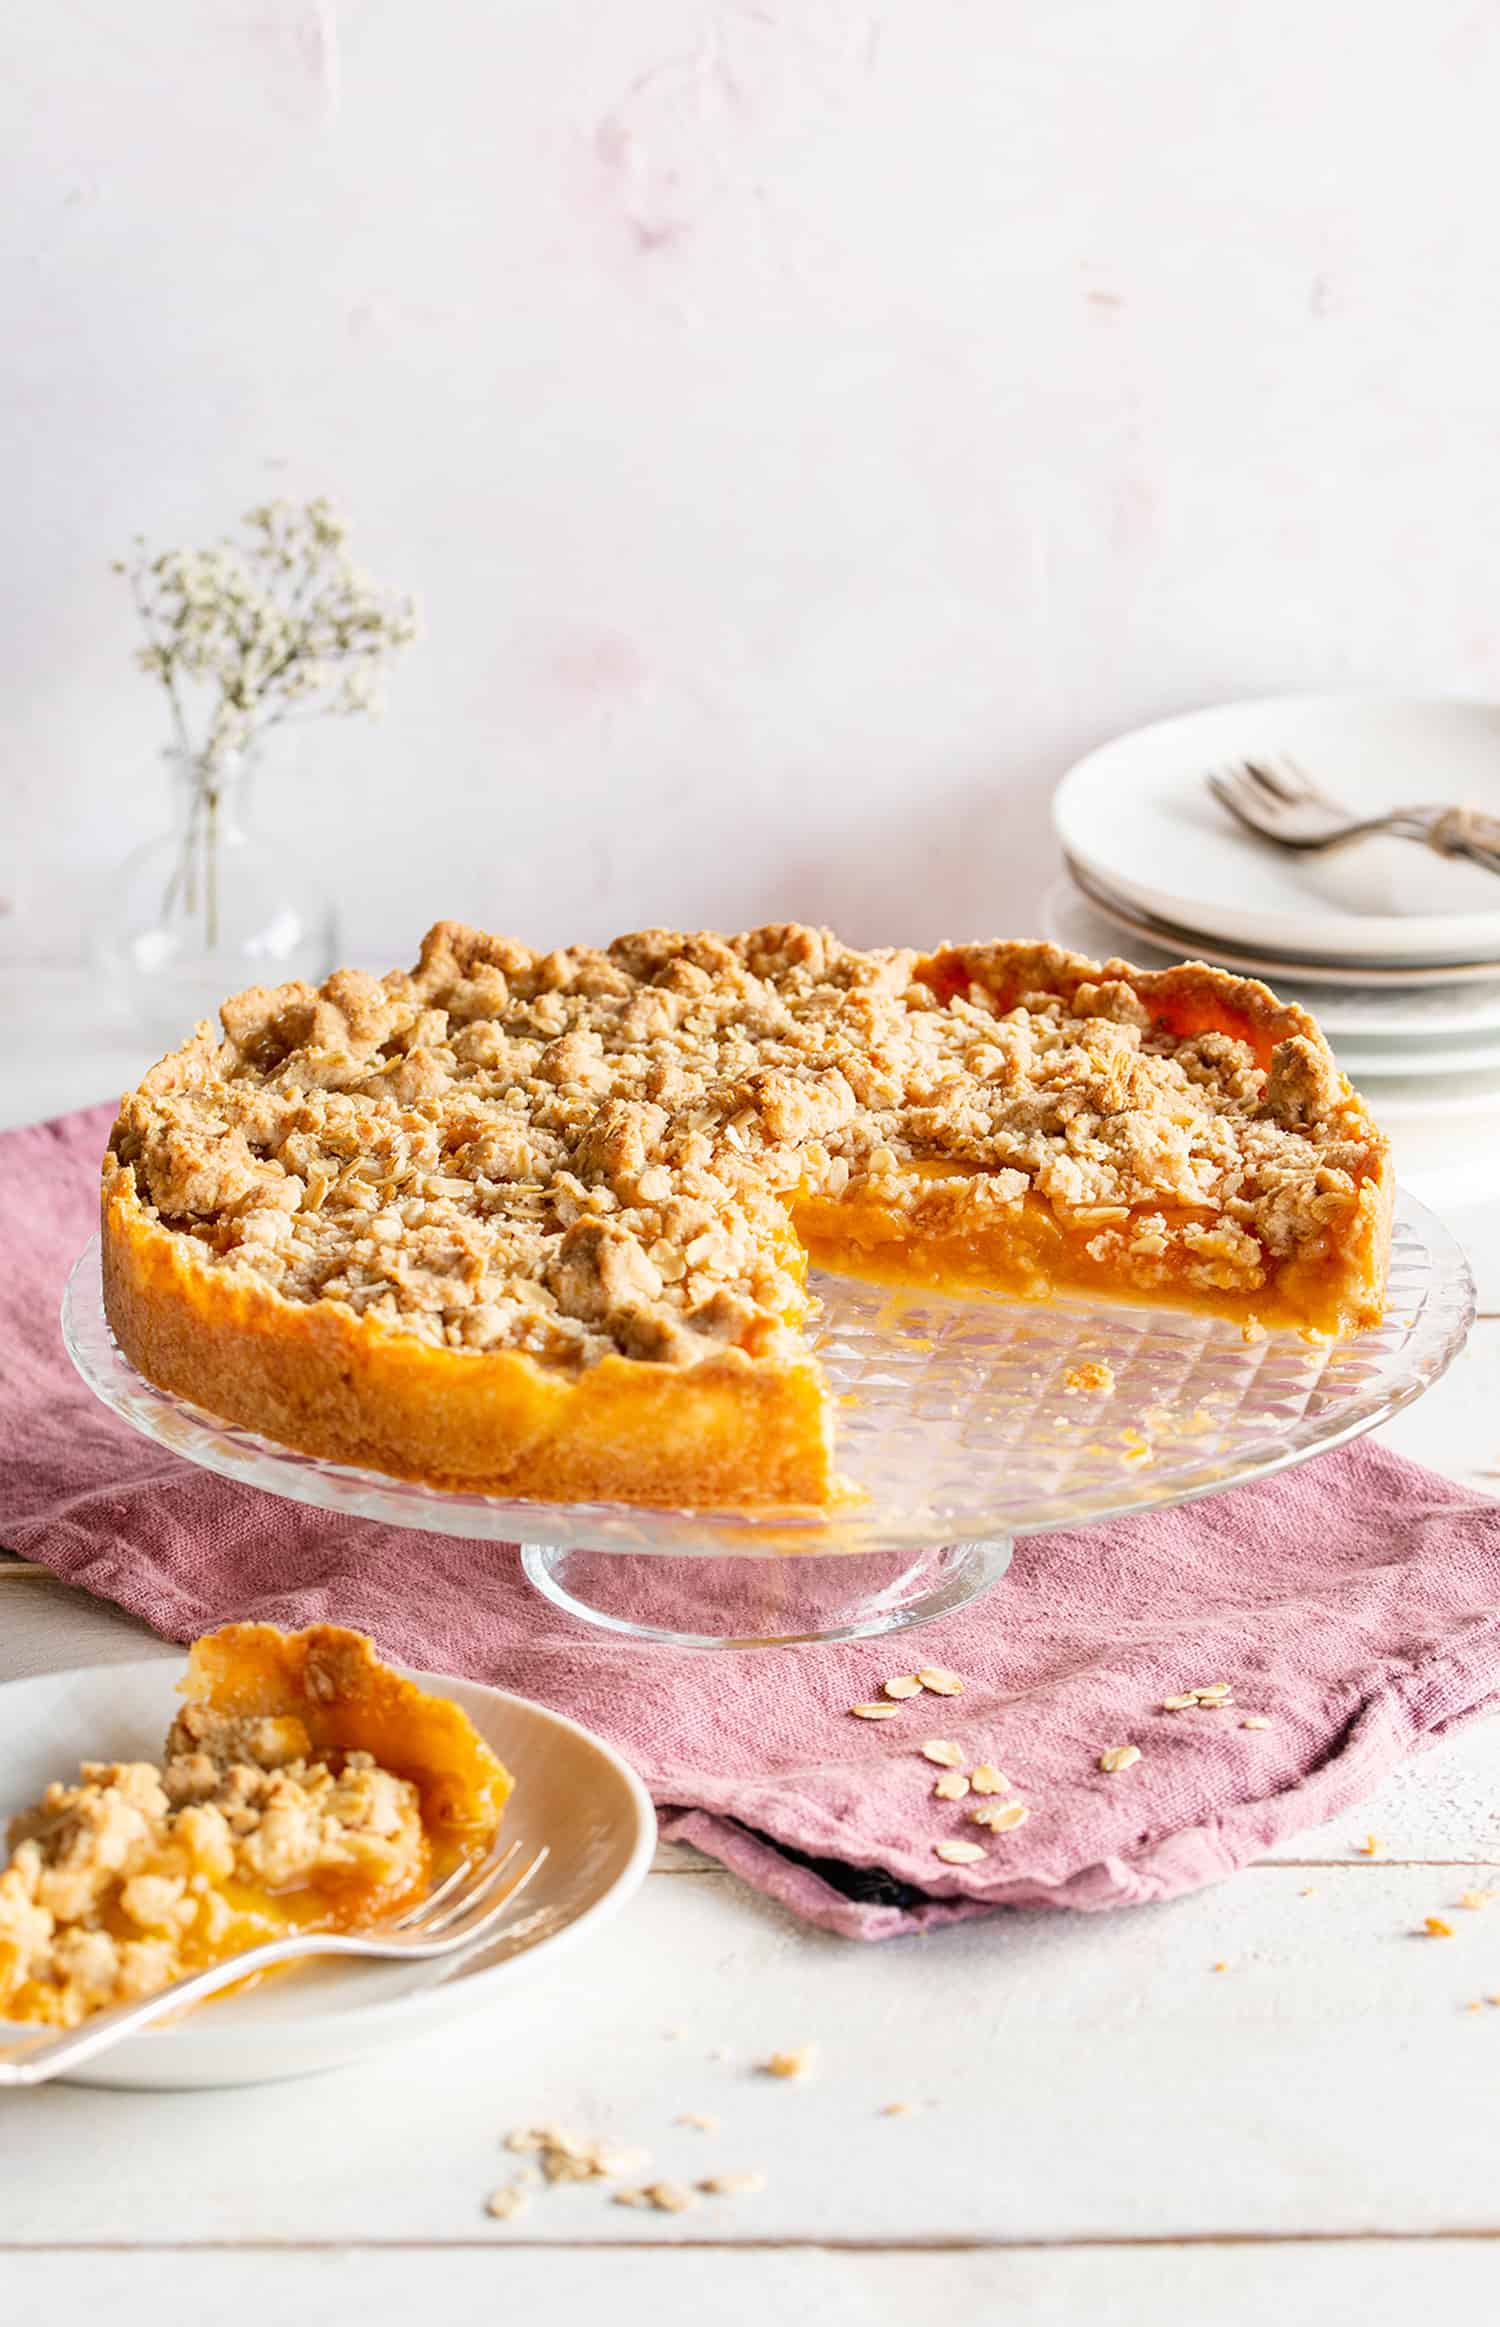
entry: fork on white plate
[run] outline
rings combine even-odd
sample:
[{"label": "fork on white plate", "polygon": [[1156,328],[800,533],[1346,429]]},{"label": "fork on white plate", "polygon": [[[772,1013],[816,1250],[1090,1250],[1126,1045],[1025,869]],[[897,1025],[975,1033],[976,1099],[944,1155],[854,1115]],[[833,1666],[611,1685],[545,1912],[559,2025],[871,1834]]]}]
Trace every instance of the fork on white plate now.
[{"label": "fork on white plate", "polygon": [[518,1839],[502,1851],[499,1841],[481,1861],[462,1863],[413,1907],[389,1921],[358,1932],[301,1932],[252,1946],[136,2000],[93,2015],[76,2029],[42,2034],[0,2047],[0,2086],[38,2085],[79,2065],[152,2024],[258,1972],[301,1958],[327,1955],[424,1960],[456,1956],[493,1938],[512,1904],[545,1862],[549,1849],[540,1847],[508,1884],[505,1879],[523,1847]]},{"label": "fork on white plate", "polygon": [[1322,789],[1287,757],[1246,761],[1226,771],[1209,773],[1206,781],[1214,796],[1238,822],[1261,838],[1296,851],[1319,852],[1379,833],[1416,840],[1444,855],[1461,856],[1500,873],[1500,821],[1469,807],[1417,804],[1362,819]]}]

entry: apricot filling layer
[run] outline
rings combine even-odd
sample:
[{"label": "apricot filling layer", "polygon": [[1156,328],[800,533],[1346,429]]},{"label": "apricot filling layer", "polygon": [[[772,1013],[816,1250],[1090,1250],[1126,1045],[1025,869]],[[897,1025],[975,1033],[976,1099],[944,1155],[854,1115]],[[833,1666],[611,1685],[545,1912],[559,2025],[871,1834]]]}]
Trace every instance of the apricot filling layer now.
[{"label": "apricot filling layer", "polygon": [[807,1263],[957,1291],[1158,1301],[1258,1325],[1355,1332],[1382,1315],[1392,1195],[1388,1149],[1310,1018],[1257,985],[1195,964],[1149,974],[1027,943],[859,952],[821,930],[782,924],[735,937],[655,931],[548,953],[446,922],[429,933],[414,971],[249,991],[224,1003],[222,1040],[204,1025],[123,1103],[103,1172],[105,1306],[125,1355],[156,1382],[295,1448],[426,1481],[523,1497],[746,1506],[825,1503],[836,1490],[830,1398],[808,1346]]}]

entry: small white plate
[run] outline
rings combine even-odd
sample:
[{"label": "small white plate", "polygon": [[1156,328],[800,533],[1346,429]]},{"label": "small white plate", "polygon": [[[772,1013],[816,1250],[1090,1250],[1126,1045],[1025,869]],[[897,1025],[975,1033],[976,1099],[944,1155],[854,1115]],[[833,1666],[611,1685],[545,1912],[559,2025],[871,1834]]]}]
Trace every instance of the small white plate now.
[{"label": "small white plate", "polygon": [[[1347,983],[1321,985],[1266,964],[1240,957],[1222,966],[1263,977],[1282,998],[1308,1009],[1331,1036],[1410,1037],[1424,1042],[1441,1038],[1500,1038],[1500,978],[1474,983],[1411,983],[1398,978],[1389,986],[1362,986],[1351,971]],[[1087,898],[1065,874],[1047,891],[1042,904],[1042,932],[1052,941],[1099,960],[1119,952],[1142,969],[1163,968],[1184,958],[1182,953],[1144,934],[1146,925],[1131,918],[1117,918],[1103,900]],[[1205,944],[1203,957],[1223,961],[1223,956]]]},{"label": "small white plate", "polygon": [[[77,2071],[76,2082],[100,2086],[171,2089],[264,2083],[332,2068],[471,2012],[501,2004],[537,1972],[551,1969],[561,1951],[600,1927],[638,1888],[651,1863],[656,1839],[655,1813],[641,1781],[623,1760],[591,1732],[536,1703],[471,1681],[419,1674],[422,1685],[462,1706],[516,1780],[504,1826],[529,1854],[545,1841],[550,1853],[495,1944],[458,1965],[323,1961],[287,1969],[243,1995],[211,1999],[177,2021],[126,2040]],[[157,1759],[178,1703],[175,1689],[186,1660],[157,1659],[52,1674],[0,1686],[0,1825],[39,1797],[49,1779],[73,1776],[83,1759]],[[0,2043],[37,2030],[0,2021]]]},{"label": "small white plate", "polygon": [[1369,964],[1447,964],[1500,955],[1500,876],[1411,842],[1379,837],[1324,854],[1293,854],[1243,831],[1207,791],[1205,774],[1251,759],[1288,757],[1355,814],[1375,814],[1404,803],[1468,804],[1500,816],[1500,705],[1472,701],[1342,696],[1294,696],[1233,703],[1160,723],[1113,740],[1072,767],[1053,796],[1054,825],[1068,855],[1130,905],[1232,944]]}]

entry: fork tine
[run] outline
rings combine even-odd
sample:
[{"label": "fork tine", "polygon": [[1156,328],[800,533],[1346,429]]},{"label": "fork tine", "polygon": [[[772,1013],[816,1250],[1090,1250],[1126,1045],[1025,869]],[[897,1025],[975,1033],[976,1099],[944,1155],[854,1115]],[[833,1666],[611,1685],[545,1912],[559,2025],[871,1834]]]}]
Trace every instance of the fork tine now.
[{"label": "fork tine", "polygon": [[1328,800],[1292,759],[1281,756],[1281,766],[1274,768],[1266,761],[1246,761],[1243,771],[1275,800],[1280,800],[1287,807],[1333,807],[1333,800]]},{"label": "fork tine", "polygon": [[1211,772],[1206,780],[1215,797],[1235,820],[1259,837],[1266,837],[1266,824],[1274,811],[1269,802],[1264,802],[1232,772],[1226,776]]},{"label": "fork tine", "polygon": [[1349,813],[1344,803],[1335,798],[1314,780],[1290,754],[1282,753],[1281,764],[1287,775],[1299,788],[1298,797],[1304,801],[1326,807],[1334,813]]},{"label": "fork tine", "polygon": [[1295,774],[1289,777],[1262,763],[1255,763],[1247,760],[1244,764],[1244,772],[1254,785],[1274,802],[1283,805],[1302,804],[1315,796]]},{"label": "fork tine", "polygon": [[412,1908],[387,1927],[392,1930],[420,1936],[437,1936],[481,1894],[487,1896],[493,1880],[503,1875],[522,1848],[519,1837],[503,1848],[498,1840],[480,1862],[464,1861]]},{"label": "fork tine", "polygon": [[496,1876],[485,1884],[483,1895],[472,1900],[463,1914],[447,1919],[440,1938],[445,1949],[475,1942],[499,1923],[514,1901],[533,1878],[550,1855],[548,1846],[543,1845],[497,1899],[493,1895]]},{"label": "fork tine", "polygon": [[429,1912],[467,1883],[472,1872],[472,1862],[463,1859],[436,1885],[417,1902],[392,1921],[391,1928],[400,1930],[423,1920]]}]

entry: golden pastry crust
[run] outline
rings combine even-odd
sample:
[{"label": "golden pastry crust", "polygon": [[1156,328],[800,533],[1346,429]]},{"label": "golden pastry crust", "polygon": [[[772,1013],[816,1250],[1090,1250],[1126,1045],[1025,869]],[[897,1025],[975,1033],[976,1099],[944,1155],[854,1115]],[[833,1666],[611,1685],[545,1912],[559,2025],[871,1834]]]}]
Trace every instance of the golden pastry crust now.
[{"label": "golden pastry crust", "polygon": [[125,1100],[106,1160],[103,1193],[106,1308],[126,1356],[162,1385],[304,1451],[431,1482],[532,1498],[739,1506],[820,1504],[835,1492],[828,1397],[803,1339],[806,1259],[931,1284],[1158,1300],[1268,1324],[1350,1331],[1379,1318],[1392,1202],[1388,1152],[1310,1018],[1260,985],[1195,964],[1151,974],[1025,942],[859,953],[825,932],[783,924],[731,938],[655,931],[551,955],[451,924],[436,925],[413,972],[246,993],[225,1004],[222,1044],[204,1027]]}]

